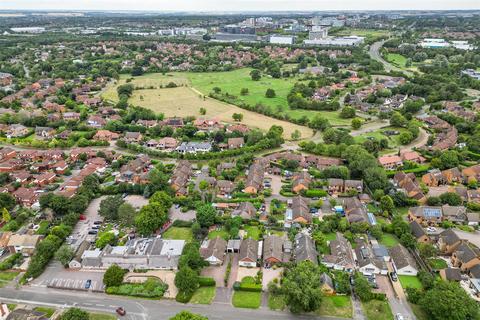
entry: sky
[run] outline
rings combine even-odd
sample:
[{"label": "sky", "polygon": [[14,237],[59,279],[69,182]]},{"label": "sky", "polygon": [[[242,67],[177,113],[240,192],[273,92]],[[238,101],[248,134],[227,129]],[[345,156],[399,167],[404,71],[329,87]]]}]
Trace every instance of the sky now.
[{"label": "sky", "polygon": [[480,9],[480,0],[402,0],[398,1],[372,0],[135,0],[59,0],[0,0],[0,10],[15,10],[19,9],[38,10],[135,10],[158,11],[281,11],[315,11],[338,10],[447,10],[453,9],[457,10]]}]

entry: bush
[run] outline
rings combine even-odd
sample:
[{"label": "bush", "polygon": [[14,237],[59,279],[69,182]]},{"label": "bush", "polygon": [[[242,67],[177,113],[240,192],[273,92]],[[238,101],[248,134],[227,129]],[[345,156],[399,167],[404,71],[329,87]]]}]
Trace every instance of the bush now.
[{"label": "bush", "polygon": [[198,279],[199,285],[204,287],[215,286],[216,284],[215,280],[213,278],[209,277],[199,277]]},{"label": "bush", "polygon": [[327,192],[325,190],[317,189],[310,189],[305,191],[305,196],[310,198],[317,197],[325,197],[327,196]]},{"label": "bush", "polygon": [[193,293],[178,292],[175,298],[176,301],[180,303],[188,303],[191,299],[193,295]]},{"label": "bush", "polygon": [[176,220],[172,223],[173,228],[174,227],[184,227],[189,228],[192,226],[193,222],[190,221]]},{"label": "bush", "polygon": [[247,283],[240,283],[240,285],[237,290],[240,291],[257,292],[261,292],[262,290],[262,286],[261,284]]},{"label": "bush", "polygon": [[114,286],[106,288],[106,293],[111,294],[129,296],[151,298],[159,298],[163,297],[164,293],[168,289],[168,285],[164,283],[157,279],[149,278],[146,282],[139,284],[123,284],[119,286]]},{"label": "bush", "polygon": [[16,253],[6,259],[0,263],[0,271],[3,271],[11,269],[12,267],[24,259],[20,253]]}]

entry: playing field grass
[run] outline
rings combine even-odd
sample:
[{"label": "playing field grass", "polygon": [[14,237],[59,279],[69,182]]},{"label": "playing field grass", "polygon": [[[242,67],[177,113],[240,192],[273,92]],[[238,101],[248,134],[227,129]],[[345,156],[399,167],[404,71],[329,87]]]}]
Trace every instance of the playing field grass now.
[{"label": "playing field grass", "polygon": [[[214,73],[173,73],[164,75],[160,74],[147,74],[139,77],[135,77],[132,81],[135,87],[144,89],[135,90],[132,96],[129,100],[130,103],[148,108],[158,113],[162,113],[167,117],[171,117],[175,116],[184,117],[191,116],[200,117],[200,108],[206,108],[206,117],[216,118],[224,122],[233,123],[232,114],[239,113],[243,114],[243,123],[251,127],[260,129],[266,131],[273,125],[279,125],[283,127],[285,132],[284,136],[287,140],[295,130],[300,130],[302,138],[308,138],[313,135],[313,131],[306,127],[268,117],[261,114],[246,110],[239,107],[206,97],[210,91],[204,84],[199,90],[196,86],[202,84],[203,78]],[[102,95],[105,100],[118,101],[118,96],[116,90],[117,86],[126,82],[126,77],[122,77],[117,84],[109,86]],[[170,82],[174,82],[181,86],[187,83],[196,83],[193,87],[182,86],[175,88],[160,88],[160,86],[164,86]],[[222,77],[218,76],[221,82]]]},{"label": "playing field grass", "polygon": [[163,234],[163,238],[167,239],[180,240],[184,240],[188,242],[194,241],[193,240],[193,236],[192,231],[190,228],[178,227],[171,227]]},{"label": "playing field grass", "polygon": [[316,313],[322,316],[327,316],[343,318],[353,318],[353,309],[351,301],[350,296],[324,296],[322,300],[320,308]]},{"label": "playing field grass", "polygon": [[418,277],[414,276],[399,275],[398,277],[403,288],[405,289],[408,287],[416,288],[418,289],[422,289],[423,287]]}]

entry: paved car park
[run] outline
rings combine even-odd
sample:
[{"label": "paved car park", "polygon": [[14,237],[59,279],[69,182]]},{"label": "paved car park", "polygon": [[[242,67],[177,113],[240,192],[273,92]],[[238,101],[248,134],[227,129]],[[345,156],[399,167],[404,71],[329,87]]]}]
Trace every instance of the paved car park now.
[{"label": "paved car park", "polygon": [[[104,290],[103,279],[104,271],[82,271],[65,269],[58,261],[52,261],[41,276],[31,282],[29,286],[36,287],[46,287],[75,290],[83,290],[102,291]],[[92,282],[87,290],[86,285],[88,280]]]}]

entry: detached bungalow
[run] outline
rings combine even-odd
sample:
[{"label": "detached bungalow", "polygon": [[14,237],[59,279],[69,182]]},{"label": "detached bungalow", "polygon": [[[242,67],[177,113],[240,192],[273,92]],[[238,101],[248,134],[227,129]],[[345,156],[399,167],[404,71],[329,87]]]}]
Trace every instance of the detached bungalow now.
[{"label": "detached bungalow", "polygon": [[203,258],[211,265],[222,265],[225,259],[225,254],[227,247],[227,242],[222,238],[218,237],[210,240],[205,240],[202,244],[200,248],[200,253]]},{"label": "detached bungalow", "polygon": [[239,266],[244,267],[255,267],[257,266],[257,262],[259,258],[259,242],[253,239],[249,238],[250,239],[244,239],[241,243],[239,251]]}]

